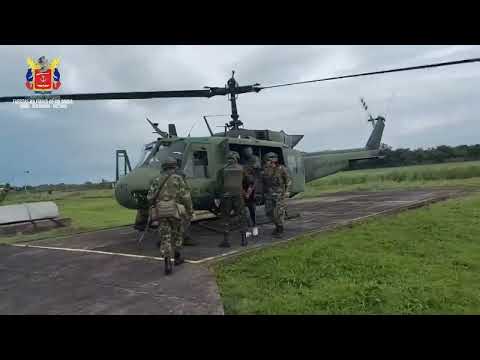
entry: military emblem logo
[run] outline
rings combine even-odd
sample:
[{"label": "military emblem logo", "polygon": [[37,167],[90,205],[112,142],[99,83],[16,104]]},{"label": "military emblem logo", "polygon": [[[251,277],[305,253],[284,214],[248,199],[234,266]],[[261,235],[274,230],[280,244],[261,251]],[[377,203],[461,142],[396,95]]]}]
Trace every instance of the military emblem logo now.
[{"label": "military emblem logo", "polygon": [[42,55],[36,62],[30,58],[27,59],[28,70],[26,74],[26,87],[36,93],[48,94],[55,90],[59,89],[61,85],[60,78],[60,73],[58,69],[58,66],[60,62],[59,58],[56,58],[50,62]]}]

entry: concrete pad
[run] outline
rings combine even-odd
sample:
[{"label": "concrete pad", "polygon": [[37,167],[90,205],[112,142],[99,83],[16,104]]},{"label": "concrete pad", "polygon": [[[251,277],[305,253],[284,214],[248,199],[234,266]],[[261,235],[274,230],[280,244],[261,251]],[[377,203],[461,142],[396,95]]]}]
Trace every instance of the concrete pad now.
[{"label": "concrete pad", "polygon": [[[260,237],[243,248],[238,234],[232,234],[231,248],[225,249],[217,247],[223,235],[205,229],[198,223],[193,225],[191,233],[198,242],[197,246],[184,248],[184,255],[190,262],[175,268],[172,276],[163,275],[163,265],[152,234],[146,237],[142,247],[137,246],[137,232],[130,227],[125,227],[32,242],[17,245],[34,247],[0,246],[0,314],[224,314],[214,277],[206,267],[198,264],[221,260],[262,247],[279,244],[301,234],[329,229],[383,214],[387,214],[465,194],[465,190],[428,190],[330,194],[316,199],[294,200],[289,202],[289,211],[301,214],[298,219],[287,221],[284,240],[273,238],[269,235],[274,226],[267,224],[260,226]],[[209,225],[215,225],[215,220],[210,220]]]},{"label": "concrete pad", "polygon": [[[416,190],[412,191],[359,192],[331,194],[313,199],[292,200],[288,201],[288,212],[293,213],[298,213],[299,217],[286,222],[284,238],[292,238],[300,234],[329,228],[374,215],[386,213],[407,207],[424,204],[425,202],[436,201],[465,193],[461,190]],[[130,227],[120,228],[69,236],[62,238],[34,241],[27,244],[32,245],[73,249],[84,249],[112,253],[156,257],[160,256],[156,244],[155,232],[146,234],[141,246],[136,243],[141,234]],[[259,228],[260,236],[254,239],[250,238],[248,246],[244,247],[240,245],[241,240],[239,232],[231,232],[231,248],[219,248],[218,245],[224,236],[220,233],[209,230],[204,226],[220,228],[218,220],[212,219],[193,224],[191,228],[191,234],[200,245],[184,247],[183,252],[186,259],[192,263],[199,263],[241,252],[250,248],[274,244],[280,240],[271,236],[273,225],[267,223],[263,208],[259,206],[257,219],[260,224]]]},{"label": "concrete pad", "polygon": [[5,245],[0,247],[0,314],[193,314],[223,314],[223,309],[214,277],[205,267],[188,264],[184,264],[176,268],[173,276],[164,276],[163,271],[163,262],[150,260],[105,255],[76,253],[43,249],[14,247]]}]

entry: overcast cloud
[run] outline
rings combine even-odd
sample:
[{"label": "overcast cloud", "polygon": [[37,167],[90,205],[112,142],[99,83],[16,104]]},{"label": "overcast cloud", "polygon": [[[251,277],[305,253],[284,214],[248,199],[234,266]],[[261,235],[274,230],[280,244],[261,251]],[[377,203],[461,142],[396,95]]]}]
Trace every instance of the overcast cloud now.
[{"label": "overcast cloud", "polygon": [[[200,89],[204,86],[224,86],[234,68],[239,84],[260,83],[264,85],[313,79],[321,77],[454,60],[480,56],[480,46],[40,46],[0,46],[2,58],[0,96],[30,94],[24,85],[27,57],[37,58],[44,55],[49,59],[59,56],[62,87],[59,93]],[[387,121],[383,142],[395,147],[411,148],[479,143],[480,125],[477,116],[480,111],[479,95],[480,63],[464,65],[280,88],[240,96],[238,102],[240,118],[247,128],[269,128],[306,136],[297,147],[305,151],[312,151],[364,146],[371,130],[359,101],[361,95],[365,98],[373,114],[386,114]],[[133,163],[137,160],[142,145],[155,139],[144,117],[154,120],[166,131],[168,123],[176,123],[179,135],[186,135],[193,124],[192,136],[201,136],[209,134],[200,116],[208,114],[228,114],[229,106],[226,96],[208,99],[173,99],[94,101],[76,102],[67,109],[38,109],[22,110],[13,104],[0,104],[0,183],[7,181],[17,184],[76,183],[114,178],[116,149],[126,149]],[[223,125],[225,118],[212,118],[213,125]],[[25,175],[24,170],[30,170],[31,175]]]}]

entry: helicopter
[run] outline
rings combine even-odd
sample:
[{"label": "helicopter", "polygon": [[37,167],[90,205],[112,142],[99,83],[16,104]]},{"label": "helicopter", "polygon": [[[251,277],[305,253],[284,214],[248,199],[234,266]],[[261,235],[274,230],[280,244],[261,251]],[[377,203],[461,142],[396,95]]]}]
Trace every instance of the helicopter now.
[{"label": "helicopter", "polygon": [[[186,176],[186,180],[190,186],[195,210],[206,210],[217,213],[219,200],[216,196],[221,191],[217,187],[217,173],[226,163],[226,157],[231,150],[242,154],[245,147],[251,147],[255,155],[262,159],[264,154],[274,151],[278,156],[279,162],[286,166],[292,179],[290,195],[292,197],[304,191],[306,182],[329,175],[347,168],[355,161],[380,158],[381,140],[385,124],[385,117],[369,118],[374,127],[365,147],[360,148],[309,153],[296,150],[295,146],[303,139],[304,135],[290,135],[284,132],[265,129],[245,129],[239,118],[235,98],[231,96],[231,121],[225,124],[223,132],[214,133],[208,121],[207,116],[203,117],[210,135],[206,137],[179,137],[174,123],[168,125],[168,132],[160,130],[157,123],[153,123],[147,118],[155,133],[161,136],[155,141],[146,144],[140,160],[134,168],[127,174],[118,178],[115,188],[115,196],[120,205],[130,209],[139,209],[139,204],[145,203],[145,197],[151,182],[158,175],[163,160],[172,156],[178,159],[179,167]],[[257,204],[261,206],[264,202],[261,189],[257,194]],[[232,84],[235,80],[233,74],[228,83]],[[260,181],[256,188],[261,188]]]},{"label": "helicopter", "polygon": [[[370,114],[369,119],[373,126],[372,132],[365,146],[361,148],[331,151],[303,152],[294,148],[305,135],[289,135],[282,131],[250,129],[245,129],[238,113],[237,101],[238,95],[253,92],[258,93],[265,89],[309,83],[396,72],[430,68],[435,67],[478,62],[480,58],[462,60],[332,77],[314,80],[260,87],[258,83],[252,85],[240,86],[234,77],[235,71],[224,87],[206,87],[200,90],[188,90],[100,93],[46,95],[38,95],[31,97],[0,97],[0,102],[11,102],[15,100],[29,98],[48,98],[78,100],[149,99],[160,98],[174,98],[228,96],[231,107],[231,122],[225,123],[223,132],[214,134],[205,116],[204,117],[210,136],[202,137],[184,137],[178,136],[175,124],[168,124],[168,132],[160,130],[157,123],[149,122],[159,137],[144,147],[144,153],[140,162],[127,174],[119,178],[115,185],[115,198],[121,206],[131,209],[143,209],[147,207],[146,197],[151,181],[159,175],[162,161],[168,157],[176,157],[191,189],[194,210],[207,210],[218,214],[218,195],[220,191],[218,187],[217,174],[225,166],[228,151],[236,151],[242,154],[244,147],[251,147],[255,155],[261,159],[267,152],[275,152],[278,156],[279,162],[287,167],[292,180],[290,195],[292,197],[304,191],[307,182],[332,174],[347,168],[354,162],[381,158],[382,145],[381,141],[385,124],[385,117],[379,116],[373,118]],[[261,205],[263,201],[260,190],[257,204]]]},{"label": "helicopter", "polygon": [[[172,156],[178,159],[179,167],[186,176],[186,180],[191,189],[192,200],[195,210],[207,210],[217,214],[219,201],[218,196],[221,190],[217,186],[217,173],[225,166],[229,151],[235,151],[242,155],[245,147],[251,147],[255,155],[262,159],[266,153],[273,152],[277,154],[281,164],[286,166],[292,179],[290,198],[305,191],[305,183],[312,180],[332,174],[348,167],[355,161],[379,158],[381,140],[385,123],[384,116],[369,120],[374,123],[374,129],[365,147],[361,148],[308,153],[297,150],[295,146],[303,139],[304,135],[290,135],[284,132],[265,129],[247,129],[239,118],[235,92],[242,89],[236,81],[233,72],[225,88],[230,92],[229,97],[231,108],[231,122],[225,123],[223,132],[214,133],[208,121],[207,116],[203,117],[210,135],[206,137],[182,137],[178,136],[175,124],[168,124],[168,132],[160,130],[157,123],[153,123],[147,119],[156,134],[160,135],[157,140],[145,145],[143,155],[133,170],[124,176],[118,178],[115,188],[115,196],[119,204],[130,209],[140,209],[145,202],[145,197],[151,182],[158,175],[163,160]],[[257,192],[257,204],[262,205],[264,201],[261,190]],[[255,185],[261,189],[260,181]],[[257,84],[251,87],[254,92]]]}]

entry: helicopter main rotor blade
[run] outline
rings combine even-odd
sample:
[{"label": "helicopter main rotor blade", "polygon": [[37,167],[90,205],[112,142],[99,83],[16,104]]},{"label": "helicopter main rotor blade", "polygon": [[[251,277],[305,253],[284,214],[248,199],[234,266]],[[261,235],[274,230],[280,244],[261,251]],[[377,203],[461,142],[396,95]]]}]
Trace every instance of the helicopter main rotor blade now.
[{"label": "helicopter main rotor blade", "polygon": [[261,87],[260,89],[268,89],[288,86],[311,83],[335,80],[358,77],[375,75],[398,72],[415,70],[447,66],[465,64],[469,63],[480,62],[480,58],[471,58],[462,60],[445,62],[429,64],[425,65],[414,66],[384,70],[369,72],[360,73],[330,77],[319,79],[304,81],[272,85],[268,86]]},{"label": "helicopter main rotor blade", "polygon": [[179,90],[175,91],[157,91],[135,92],[125,92],[103,93],[66,94],[59,94],[43,96],[22,96],[0,97],[0,102],[12,102],[13,100],[30,99],[36,99],[40,98],[47,99],[69,99],[77,101],[86,100],[106,100],[129,99],[142,99],[165,98],[199,97],[209,97],[213,96],[211,90]]},{"label": "helicopter main rotor blade", "polygon": [[479,62],[480,58],[472,58],[461,60],[437,63],[376,71],[337,76],[305,81],[294,82],[267,86],[262,87],[258,84],[243,86],[235,86],[233,89],[225,87],[207,87],[203,90],[187,90],[165,91],[129,92],[101,93],[69,94],[64,94],[41,96],[20,96],[0,97],[0,103],[5,102],[11,102],[15,100],[32,99],[57,99],[74,100],[78,101],[83,100],[104,100],[129,99],[175,98],[202,97],[208,98],[219,95],[221,96],[229,94],[233,95],[251,92],[258,92],[264,89],[269,89],[309,83],[319,82],[374,75],[415,70]]},{"label": "helicopter main rotor blade", "polygon": [[[73,94],[59,94],[39,96],[20,96],[0,97],[0,102],[11,102],[15,100],[32,99],[61,99],[78,101],[87,100],[107,100],[130,99],[143,99],[166,98],[180,98],[201,97],[208,98],[219,95],[226,95],[230,93],[229,89],[217,87],[210,87],[203,90],[185,90],[163,91],[130,92],[95,93]],[[262,89],[257,85],[240,86],[234,89],[234,93],[237,94],[252,92],[258,92]]]}]

